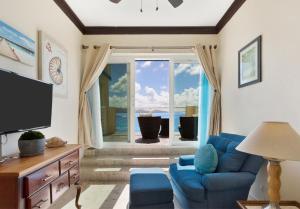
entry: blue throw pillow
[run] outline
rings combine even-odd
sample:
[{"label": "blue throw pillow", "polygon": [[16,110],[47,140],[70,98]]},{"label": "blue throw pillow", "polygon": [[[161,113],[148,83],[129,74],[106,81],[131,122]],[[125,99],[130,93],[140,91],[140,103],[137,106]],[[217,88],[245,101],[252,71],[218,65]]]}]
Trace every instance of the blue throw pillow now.
[{"label": "blue throw pillow", "polygon": [[195,166],[196,171],[201,174],[213,173],[215,171],[218,164],[218,157],[217,152],[213,145],[209,144],[206,144],[198,149],[195,154],[194,164]]}]

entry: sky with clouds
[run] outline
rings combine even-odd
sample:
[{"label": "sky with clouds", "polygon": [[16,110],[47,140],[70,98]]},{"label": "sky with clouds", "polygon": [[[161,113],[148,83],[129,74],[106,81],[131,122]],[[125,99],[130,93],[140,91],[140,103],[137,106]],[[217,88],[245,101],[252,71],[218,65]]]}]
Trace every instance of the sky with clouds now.
[{"label": "sky with clouds", "polygon": [[136,111],[149,111],[158,110],[163,111],[168,109],[169,105],[169,94],[168,90],[169,82],[169,61],[147,61],[136,61],[135,67],[136,69],[136,80],[135,99],[135,103]]},{"label": "sky with clouds", "polygon": [[[164,111],[168,111],[169,105],[169,61],[151,61],[147,60],[145,61],[136,61],[135,102],[136,111],[142,112],[155,110]],[[176,108],[177,107],[183,107],[193,105],[198,105],[198,101],[200,77],[201,68],[199,64],[174,64],[175,85],[174,98]],[[127,74],[127,68],[126,64],[113,64],[110,83],[110,106],[122,108],[127,107],[127,91],[128,87]]]}]

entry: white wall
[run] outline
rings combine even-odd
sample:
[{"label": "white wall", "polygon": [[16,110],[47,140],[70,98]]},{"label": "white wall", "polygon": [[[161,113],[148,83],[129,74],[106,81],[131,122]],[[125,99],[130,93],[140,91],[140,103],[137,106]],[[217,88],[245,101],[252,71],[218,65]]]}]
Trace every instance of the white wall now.
[{"label": "white wall", "polygon": [[[0,13],[0,19],[31,38],[36,41],[36,47],[37,45],[37,31],[41,30],[53,37],[68,51],[68,98],[60,98],[54,97],[53,103],[52,120],[52,127],[41,131],[48,137],[58,136],[69,141],[69,143],[78,143],[78,138],[77,134],[78,120],[79,86],[80,80],[81,44],[82,36],[78,29],[74,25],[55,3],[53,0],[28,0],[24,1],[20,0],[1,0]],[[0,66],[15,71],[19,74],[34,78],[37,78],[37,52],[36,54],[36,66],[32,68],[25,67],[13,61],[0,57]],[[17,140],[20,134],[9,134],[7,144],[3,145],[3,155],[14,153],[18,151],[17,146]]]},{"label": "white wall", "polygon": [[[288,121],[300,134],[300,93],[299,95],[300,83],[299,81],[300,75],[299,49],[300,45],[300,15],[299,11],[300,5],[300,0],[248,0],[219,34],[220,49],[219,54],[219,64],[222,76],[222,119],[223,131],[237,133],[246,135],[262,121],[270,120],[281,121]],[[259,35],[263,36],[262,49],[262,62],[263,82],[239,89],[238,87],[238,50],[251,41]],[[300,163],[296,162],[284,162],[282,165],[282,187],[281,191],[283,199],[291,199],[300,201],[300,197],[299,193],[300,183],[299,179],[300,173]],[[267,189],[265,185],[266,179],[265,167],[260,174],[252,191],[252,195],[260,199],[266,197],[263,190]]]}]

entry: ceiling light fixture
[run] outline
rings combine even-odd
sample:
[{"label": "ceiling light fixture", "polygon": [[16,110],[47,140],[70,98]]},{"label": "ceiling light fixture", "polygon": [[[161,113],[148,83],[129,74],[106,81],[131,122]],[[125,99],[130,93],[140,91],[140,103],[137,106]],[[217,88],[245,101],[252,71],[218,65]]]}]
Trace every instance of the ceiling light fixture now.
[{"label": "ceiling light fixture", "polygon": [[117,4],[122,0],[109,0],[112,2],[116,4]]},{"label": "ceiling light fixture", "polygon": [[140,12],[143,13],[143,0],[141,0],[141,7]]},{"label": "ceiling light fixture", "polygon": [[180,6],[183,2],[183,0],[168,0],[173,7],[176,8]]},{"label": "ceiling light fixture", "polygon": [[[183,0],[168,0],[171,5],[175,8],[179,7],[183,2]],[[109,0],[112,2],[116,4],[120,3],[121,0]],[[158,11],[159,10],[158,3],[157,4],[156,11]],[[143,11],[141,8],[141,12],[143,12]]]}]

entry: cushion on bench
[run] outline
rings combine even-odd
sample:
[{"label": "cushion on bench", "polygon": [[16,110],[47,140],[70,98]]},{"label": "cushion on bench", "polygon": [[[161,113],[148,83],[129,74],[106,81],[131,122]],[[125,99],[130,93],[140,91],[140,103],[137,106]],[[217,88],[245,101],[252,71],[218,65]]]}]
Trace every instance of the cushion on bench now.
[{"label": "cushion on bench", "polygon": [[162,204],[173,203],[173,190],[168,178],[163,171],[159,168],[145,168],[141,169],[132,169],[130,177],[130,206],[140,206],[157,205]]}]

